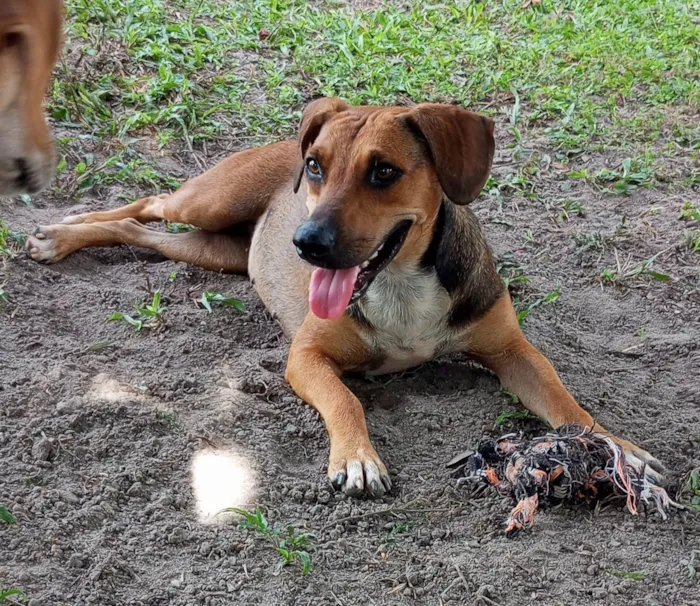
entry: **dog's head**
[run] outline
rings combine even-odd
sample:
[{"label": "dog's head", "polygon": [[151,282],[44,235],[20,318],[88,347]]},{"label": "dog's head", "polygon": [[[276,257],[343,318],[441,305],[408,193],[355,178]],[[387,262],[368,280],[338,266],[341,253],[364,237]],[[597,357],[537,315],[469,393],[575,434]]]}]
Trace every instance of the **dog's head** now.
[{"label": "dog's head", "polygon": [[35,193],[46,187],[54,174],[57,159],[53,137],[44,117],[43,101],[58,53],[61,36],[63,0],[0,0],[0,197],[22,193]]},{"label": "dog's head", "polygon": [[437,213],[444,198],[456,204],[467,204],[478,196],[489,175],[494,151],[493,121],[452,105],[424,104],[411,108],[351,107],[341,100],[333,98],[316,100],[304,111],[299,134],[301,162],[295,188],[306,182],[309,217],[296,231],[294,242],[301,257],[319,268],[312,276],[310,291],[311,310],[319,317],[338,318],[350,302],[359,298],[371,281],[392,262],[419,257],[428,245]]}]

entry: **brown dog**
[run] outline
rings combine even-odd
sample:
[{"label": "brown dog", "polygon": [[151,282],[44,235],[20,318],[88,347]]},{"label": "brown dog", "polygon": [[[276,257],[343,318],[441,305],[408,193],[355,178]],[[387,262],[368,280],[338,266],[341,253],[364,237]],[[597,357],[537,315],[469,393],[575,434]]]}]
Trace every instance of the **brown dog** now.
[{"label": "brown dog", "polygon": [[58,54],[61,34],[63,0],[0,0],[0,196],[10,196],[22,193],[36,193],[45,188],[53,177],[56,166],[57,156],[53,137],[45,119],[42,104]]},{"label": "brown dog", "polygon": [[[475,217],[465,205],[477,197],[489,174],[494,150],[493,121],[453,106],[426,104],[411,108],[351,107],[339,99],[322,99],[311,104],[304,113],[297,143],[290,141],[237,153],[172,194],[146,198],[116,210],[68,217],[62,224],[39,228],[27,245],[31,257],[52,263],[83,247],[127,244],[155,249],[167,257],[217,271],[248,272],[259,295],[292,340],[286,377],[297,394],[319,411],[327,427],[331,441],[328,474],[333,484],[350,494],[380,496],[391,487],[389,476],[369,437],[361,404],[340,378],[345,371],[392,372],[409,368],[447,352],[462,351],[496,373],[505,387],[518,395],[526,407],[555,427],[568,422],[602,430],[565,389],[548,360],[523,337],[509,297]],[[193,224],[201,230],[177,235],[151,230],[141,224],[158,220]],[[658,460],[628,441],[618,440],[630,455],[659,468]]]}]

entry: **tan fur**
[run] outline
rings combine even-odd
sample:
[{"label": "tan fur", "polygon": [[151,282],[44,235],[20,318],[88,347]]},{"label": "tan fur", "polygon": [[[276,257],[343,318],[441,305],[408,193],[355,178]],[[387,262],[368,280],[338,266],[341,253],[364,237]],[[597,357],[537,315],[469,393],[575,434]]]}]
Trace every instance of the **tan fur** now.
[{"label": "tan fur", "polygon": [[[285,142],[236,154],[168,196],[149,197],[113,211],[68,217],[63,224],[40,228],[27,244],[32,258],[53,262],[80,248],[124,243],[152,248],[173,259],[197,264],[208,269],[248,273],[259,295],[292,340],[286,376],[295,392],[318,410],[330,434],[329,478],[349,494],[382,495],[391,485],[385,467],[371,443],[360,403],[340,379],[346,371],[390,372],[406,368],[451,351],[463,351],[496,373],[506,388],[518,395],[525,406],[555,426],[572,422],[602,430],[565,389],[550,363],[523,336],[507,293],[473,215],[465,208],[447,212],[443,191],[462,205],[475,197],[488,175],[493,151],[492,122],[454,107],[430,105],[406,108],[351,108],[338,99],[315,101],[304,114],[298,142]],[[362,299],[338,320],[321,320],[309,312],[307,298],[312,267],[299,258],[291,238],[310,212],[332,214],[339,226],[344,251],[360,261],[367,259],[397,223],[408,217],[413,223],[401,250],[372,283]],[[441,280],[436,267],[423,261],[445,216],[455,223],[455,239],[438,249],[450,257],[437,259],[447,269],[446,279],[458,279],[451,291]],[[402,168],[404,176],[389,188],[374,189],[367,184],[367,165],[373,153]],[[161,219],[192,224],[202,230],[186,234],[169,234],[147,228],[141,224]],[[303,158],[310,153],[325,168],[323,183],[303,182]],[[618,440],[631,455],[656,465],[654,457],[629,442]]]},{"label": "tan fur", "polygon": [[25,192],[36,193],[47,186],[54,174],[57,158],[53,136],[47,124],[43,109],[43,100],[59,50],[61,35],[62,0],[0,0],[0,196],[7,196]]}]

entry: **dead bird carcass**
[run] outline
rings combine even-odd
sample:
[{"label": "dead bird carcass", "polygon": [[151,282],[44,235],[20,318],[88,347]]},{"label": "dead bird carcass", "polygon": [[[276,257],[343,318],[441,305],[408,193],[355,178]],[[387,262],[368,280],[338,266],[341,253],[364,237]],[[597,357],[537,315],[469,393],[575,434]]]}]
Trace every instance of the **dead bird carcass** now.
[{"label": "dead bird carcass", "polygon": [[448,465],[460,478],[459,483],[486,484],[493,486],[502,495],[511,497],[516,504],[506,523],[506,535],[510,538],[524,528],[532,527],[537,509],[562,503],[591,503],[613,494],[625,497],[628,511],[636,516],[640,503],[654,508],[665,520],[670,507],[683,507],[671,500],[665,490],[651,482],[645,475],[644,465],[638,467],[626,458],[623,449],[609,437],[587,431],[578,425],[565,425],[543,436],[530,438],[516,434],[508,434],[496,439],[483,439],[476,450],[457,455]]}]

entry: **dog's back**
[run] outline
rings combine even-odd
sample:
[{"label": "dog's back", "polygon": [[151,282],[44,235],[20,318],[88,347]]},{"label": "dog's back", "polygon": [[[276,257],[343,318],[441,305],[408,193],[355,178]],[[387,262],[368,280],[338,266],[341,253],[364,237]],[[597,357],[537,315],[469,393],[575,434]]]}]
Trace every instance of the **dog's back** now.
[{"label": "dog's back", "polygon": [[53,176],[56,164],[56,152],[53,138],[43,112],[43,98],[47,89],[60,44],[63,0],[0,0],[0,116],[0,197],[22,193],[35,193],[47,186]]}]

